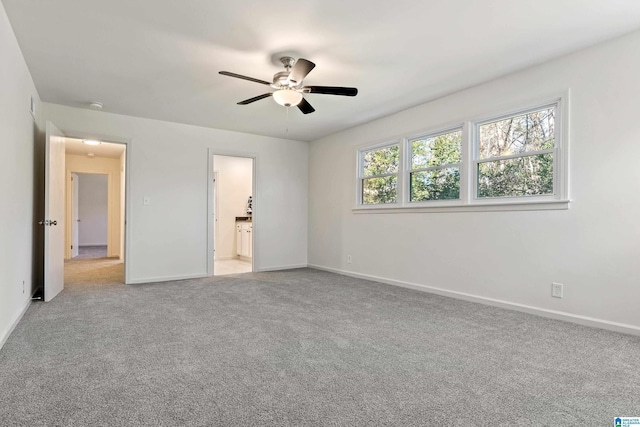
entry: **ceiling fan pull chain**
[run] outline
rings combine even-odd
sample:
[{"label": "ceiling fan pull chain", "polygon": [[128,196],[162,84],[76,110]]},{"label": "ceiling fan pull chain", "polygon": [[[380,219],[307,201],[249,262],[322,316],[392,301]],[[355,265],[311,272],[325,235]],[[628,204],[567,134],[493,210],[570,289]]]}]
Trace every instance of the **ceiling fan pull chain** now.
[{"label": "ceiling fan pull chain", "polygon": [[289,131],[289,126],[288,128],[289,122],[289,107],[286,107],[286,132],[288,135]]}]

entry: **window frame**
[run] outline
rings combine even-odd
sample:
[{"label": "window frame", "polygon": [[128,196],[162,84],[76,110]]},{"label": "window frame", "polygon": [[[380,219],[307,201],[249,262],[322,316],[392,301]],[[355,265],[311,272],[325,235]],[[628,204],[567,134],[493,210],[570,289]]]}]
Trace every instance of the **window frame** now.
[{"label": "window frame", "polygon": [[[357,160],[356,195],[356,205],[363,208],[380,207],[391,207],[400,205],[402,198],[402,182],[401,173],[403,168],[402,163],[404,155],[402,141],[398,140],[392,140],[372,145],[368,145],[358,150]],[[364,158],[366,153],[398,145],[399,151],[398,172],[368,176],[364,176]],[[383,177],[389,176],[396,176],[396,202],[392,203],[369,204],[365,204],[363,200],[363,181],[367,179]]]},{"label": "window frame", "polygon": [[[466,173],[463,160],[464,156],[466,141],[465,123],[457,123],[457,124],[439,128],[428,132],[420,132],[403,138],[406,154],[404,158],[405,173],[403,179],[404,188],[406,188],[406,194],[403,194],[403,201],[407,207],[413,207],[446,206],[462,205],[464,200],[463,191],[463,180]],[[458,167],[460,175],[460,190],[458,199],[427,200],[423,201],[411,201],[411,174],[415,172],[434,170],[439,170],[454,166]],[[460,162],[433,167],[412,169],[412,142],[419,139],[425,139],[459,131],[462,135],[460,146]]]},{"label": "window frame", "polygon": [[[355,148],[356,168],[356,185],[355,204],[352,211],[356,213],[447,212],[481,211],[540,210],[565,210],[569,208],[569,89],[557,95],[550,96],[497,109],[492,114],[485,114],[440,126],[436,126],[386,139],[382,142],[362,145]],[[457,166],[460,172],[460,199],[452,199],[417,201],[410,201],[410,178],[412,172],[422,171],[423,169],[412,170],[412,141],[422,138],[427,138],[462,130],[461,153],[460,163],[426,168],[424,170],[440,169]],[[479,159],[479,127],[484,124],[544,109],[555,105],[555,148],[484,159]],[[541,154],[546,152],[553,152],[553,194],[545,195],[490,197],[478,197],[478,164],[493,160],[503,160]],[[400,158],[397,176],[397,195],[395,203],[377,204],[362,204],[362,187],[364,176],[364,153],[398,144]]]},{"label": "window frame", "polygon": [[[560,97],[552,102],[545,103],[503,114],[493,115],[484,119],[471,121],[472,133],[472,157],[469,162],[471,177],[470,187],[473,203],[510,203],[511,201],[528,202],[559,200],[563,193],[562,189],[560,169],[563,168],[561,163],[562,153],[560,146],[562,142],[562,125],[563,117]],[[479,197],[478,165],[483,163],[527,157],[549,153],[553,154],[553,194],[537,195],[508,196],[488,197]],[[554,148],[542,150],[530,151],[511,155],[491,157],[484,159],[480,159],[479,151],[480,147],[479,130],[482,125],[507,119],[546,109],[555,107],[554,128]]]}]

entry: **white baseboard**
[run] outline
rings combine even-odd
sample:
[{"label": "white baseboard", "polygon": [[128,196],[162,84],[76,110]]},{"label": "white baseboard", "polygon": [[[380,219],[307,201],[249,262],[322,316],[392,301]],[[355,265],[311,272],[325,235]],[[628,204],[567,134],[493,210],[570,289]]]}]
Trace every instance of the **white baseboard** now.
[{"label": "white baseboard", "polygon": [[565,321],[578,324],[633,335],[640,336],[640,327],[632,325],[615,322],[553,310],[546,309],[490,298],[419,284],[390,279],[317,265],[309,264],[309,268],[327,271],[348,276],[416,290],[467,301],[523,312],[553,319]]},{"label": "white baseboard", "polygon": [[300,264],[296,265],[291,265],[272,267],[268,267],[257,269],[256,268],[256,272],[266,272],[271,271],[286,270],[302,268],[306,268],[309,266],[306,264]]},{"label": "white baseboard", "polygon": [[31,300],[29,299],[16,318],[9,326],[0,336],[0,351],[4,345],[13,331],[19,323],[27,311],[31,304]]},{"label": "white baseboard", "polygon": [[179,276],[157,277],[145,278],[129,280],[126,284],[140,284],[162,282],[171,281],[195,279],[211,277],[205,273],[206,274],[199,274]]}]

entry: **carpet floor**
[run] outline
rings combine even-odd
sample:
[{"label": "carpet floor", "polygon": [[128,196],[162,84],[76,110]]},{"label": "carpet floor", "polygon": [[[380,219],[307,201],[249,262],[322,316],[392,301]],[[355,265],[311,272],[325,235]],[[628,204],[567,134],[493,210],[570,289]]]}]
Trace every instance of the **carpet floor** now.
[{"label": "carpet floor", "polygon": [[256,273],[142,285],[123,285],[103,271],[98,281],[69,278],[65,290],[50,303],[34,303],[0,352],[0,424],[10,426],[72,425],[129,426],[379,425],[418,426],[609,426],[616,416],[640,416],[640,338],[581,326],[310,269]]}]

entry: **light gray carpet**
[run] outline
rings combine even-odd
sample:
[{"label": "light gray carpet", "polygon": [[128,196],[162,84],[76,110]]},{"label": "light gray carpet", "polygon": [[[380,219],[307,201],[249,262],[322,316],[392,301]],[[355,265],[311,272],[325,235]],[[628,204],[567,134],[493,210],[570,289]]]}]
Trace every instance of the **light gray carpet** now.
[{"label": "light gray carpet", "polygon": [[0,353],[0,425],[43,425],[164,426],[191,425],[277,425],[520,426],[539,425],[570,426],[609,426],[615,416],[640,416],[640,338],[580,326],[314,270],[304,269],[282,272],[254,273],[197,280],[131,286],[106,283],[89,285],[76,281],[50,303],[34,303]]}]

